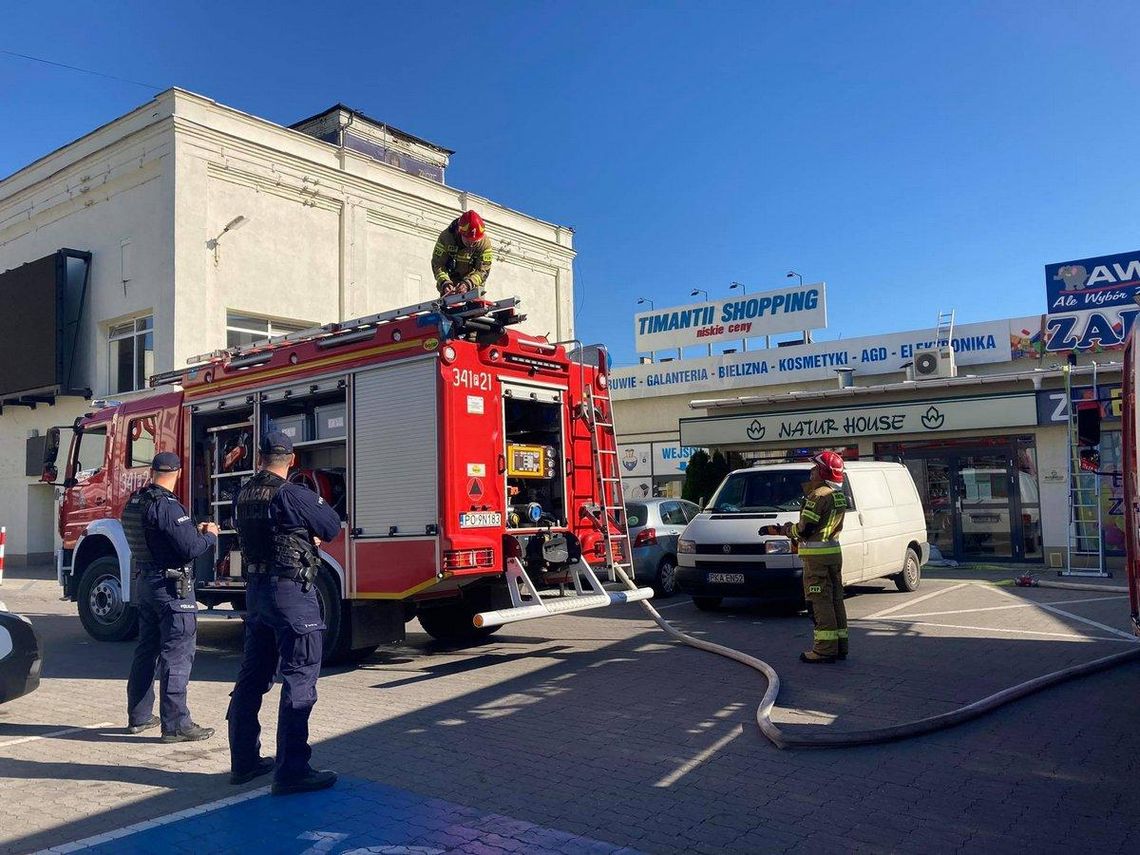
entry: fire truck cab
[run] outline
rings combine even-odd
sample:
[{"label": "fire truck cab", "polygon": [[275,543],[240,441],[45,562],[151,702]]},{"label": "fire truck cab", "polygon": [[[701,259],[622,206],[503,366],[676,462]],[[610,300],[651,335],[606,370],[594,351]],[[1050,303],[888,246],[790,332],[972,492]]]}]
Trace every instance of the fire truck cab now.
[{"label": "fire truck cab", "polygon": [[[438,639],[475,640],[512,621],[648,598],[651,590],[606,591],[594,569],[631,574],[604,349],[550,343],[510,328],[522,319],[515,298],[492,303],[462,295],[204,355],[186,369],[152,378],[153,391],[129,401],[107,403],[77,420],[64,468],[57,573],[65,595],[76,601],[84,627],[97,640],[123,640],[135,635],[130,552],[118,519],[129,495],[148,481],[150,460],[157,451],[175,451],[184,461],[177,492],[196,521],[213,520],[222,530],[217,547],[194,564],[197,598],[211,612],[233,616],[244,608],[243,562],[232,518],[239,488],[258,470],[258,437],[272,429],[292,437],[298,462],[289,479],[315,489],[342,517],[341,534],[319,548],[323,566],[315,584],[326,625],[326,659],[343,659],[404,638],[404,623],[417,615],[425,631]],[[56,482],[59,435],[50,436],[44,478]]]}]

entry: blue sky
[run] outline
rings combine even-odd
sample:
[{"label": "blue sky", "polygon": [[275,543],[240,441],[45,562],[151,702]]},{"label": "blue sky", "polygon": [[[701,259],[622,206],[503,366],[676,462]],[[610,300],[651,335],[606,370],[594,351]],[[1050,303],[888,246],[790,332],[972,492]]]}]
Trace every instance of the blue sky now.
[{"label": "blue sky", "polygon": [[[1140,5],[1124,3],[631,3],[296,3],[142,3],[48,2],[7,6],[0,47],[152,84],[180,86],[285,125],[340,101],[456,151],[447,182],[576,230],[578,329],[581,338],[609,343],[619,364],[634,361],[632,316],[637,296],[651,296],[658,306],[686,303],[695,286],[721,297],[735,279],[752,291],[780,287],[789,268],[829,285],[831,327],[816,338],[848,337],[931,326],[939,309],[956,308],[960,322],[1033,314],[1044,309],[1043,264],[1134,249],[1140,244],[1138,64],[1130,39],[1140,28]],[[0,55],[0,176],[146,101],[154,90]]]}]

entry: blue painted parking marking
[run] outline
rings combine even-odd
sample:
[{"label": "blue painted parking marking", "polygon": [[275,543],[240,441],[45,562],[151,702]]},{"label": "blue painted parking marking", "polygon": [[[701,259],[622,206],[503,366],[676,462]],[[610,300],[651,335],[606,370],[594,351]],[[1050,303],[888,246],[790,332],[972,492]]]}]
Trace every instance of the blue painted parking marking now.
[{"label": "blue painted parking marking", "polygon": [[132,855],[139,853],[200,853],[246,851],[303,855],[442,855],[448,853],[512,851],[556,855],[598,855],[619,852],[623,855],[640,855],[633,849],[565,832],[362,779],[342,778],[332,790],[272,798],[266,787],[48,850],[53,853],[75,852]]}]

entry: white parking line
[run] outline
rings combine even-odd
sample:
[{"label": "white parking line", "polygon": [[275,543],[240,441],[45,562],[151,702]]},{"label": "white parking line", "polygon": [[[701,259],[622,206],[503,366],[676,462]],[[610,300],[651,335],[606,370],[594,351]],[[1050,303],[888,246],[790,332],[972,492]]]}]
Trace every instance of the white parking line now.
[{"label": "white parking line", "polygon": [[672,608],[685,605],[691,605],[691,602],[687,601],[680,601],[682,602],[677,602],[659,606],[655,604],[653,604],[655,608],[659,611],[665,609]]},{"label": "white parking line", "polygon": [[880,611],[868,616],[862,619],[867,620],[876,619],[915,605],[920,602],[969,586],[971,583],[965,582],[935,591],[919,597]]},{"label": "white parking line", "polygon": [[[1018,635],[1042,636],[1084,641],[1103,641],[1136,643],[1136,639],[1130,638],[1123,639],[1116,637],[1090,636],[1073,633],[1064,633],[1042,632],[1030,630],[947,624],[927,621],[910,621],[905,618],[885,618],[880,620],[885,623],[897,622],[915,626],[927,626],[948,629],[954,629],[976,631],[987,633],[1001,633]],[[870,619],[854,619],[860,622],[865,622]]]},{"label": "white parking line", "polygon": [[[1035,604],[1044,610],[1108,632],[1121,637],[1131,642],[1138,642],[1137,638],[1130,633],[1054,607],[1044,603]],[[1013,594],[995,587],[996,592],[1006,597],[1020,601]]]},{"label": "white parking line", "polygon": [[[966,614],[992,611],[1039,607],[1040,603],[1023,601],[1017,604],[934,612],[893,615],[891,619],[926,617],[959,614]],[[1112,595],[1114,596],[1076,599],[1056,601],[1048,604],[1054,606],[1059,605],[1124,599],[1127,595]]]},{"label": "white parking line", "polygon": [[68,853],[109,842],[145,830],[206,813],[267,794],[270,788],[266,786],[157,818],[140,822],[105,833],[37,852],[33,855],[47,855],[47,853]]},{"label": "white parking line", "polygon": [[19,738],[3,742],[0,742],[0,747],[7,747],[16,745],[70,734],[86,730],[113,726],[114,722],[104,722],[85,726],[69,728],[43,734]]}]

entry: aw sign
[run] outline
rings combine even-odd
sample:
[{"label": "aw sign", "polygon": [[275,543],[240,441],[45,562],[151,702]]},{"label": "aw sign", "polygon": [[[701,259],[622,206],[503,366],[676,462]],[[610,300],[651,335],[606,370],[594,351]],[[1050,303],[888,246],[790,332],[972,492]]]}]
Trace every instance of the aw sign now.
[{"label": "aw sign", "polygon": [[1045,266],[1045,276],[1048,304],[1047,313],[1051,315],[1084,311],[1103,310],[1135,305],[1133,298],[1140,290],[1140,251],[1115,255],[1089,258]]},{"label": "aw sign", "polygon": [[729,340],[738,340],[793,331],[826,328],[826,285],[821,282],[804,286],[736,297],[710,302],[639,313],[635,317],[636,351],[646,353]]}]

